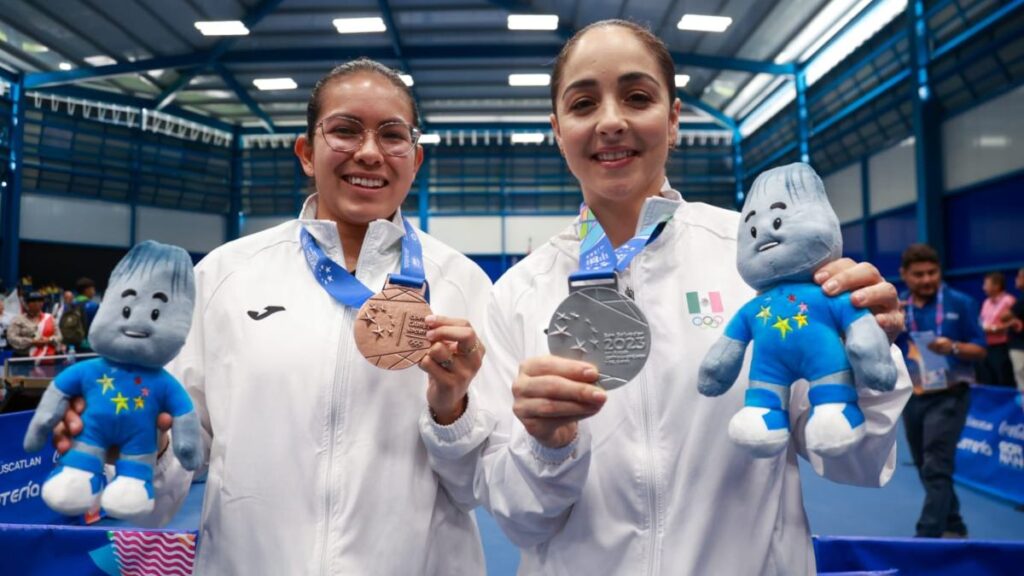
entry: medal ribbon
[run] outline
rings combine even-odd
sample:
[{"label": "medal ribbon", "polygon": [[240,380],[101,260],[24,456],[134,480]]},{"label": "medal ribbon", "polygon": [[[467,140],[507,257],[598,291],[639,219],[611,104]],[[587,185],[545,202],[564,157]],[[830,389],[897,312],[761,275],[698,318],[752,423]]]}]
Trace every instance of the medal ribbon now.
[{"label": "medal ribbon", "polygon": [[[327,256],[310,233],[303,227],[300,234],[304,257],[314,277],[330,296],[345,306],[358,308],[375,294],[348,271]],[[422,288],[425,283],[425,275],[423,270],[422,247],[416,233],[407,220],[403,219],[405,233],[401,240],[402,257],[401,274],[389,274],[389,282],[415,288]]]},{"label": "medal ribbon", "polygon": [[[944,310],[943,299],[944,285],[940,285],[937,296],[935,319],[935,330],[937,336],[942,336],[942,326],[944,318]],[[911,332],[918,332],[918,326],[915,317],[913,299],[912,295],[907,298],[906,310]]]},{"label": "medal ribbon", "polygon": [[613,277],[615,273],[625,270],[631,262],[656,236],[655,232],[672,218],[678,204],[670,201],[659,202],[655,199],[646,208],[639,232],[631,239],[619,247],[613,249],[611,244],[597,219],[586,204],[582,203],[580,209],[579,237],[581,241],[579,260],[579,271],[570,275],[570,280],[589,278]]}]

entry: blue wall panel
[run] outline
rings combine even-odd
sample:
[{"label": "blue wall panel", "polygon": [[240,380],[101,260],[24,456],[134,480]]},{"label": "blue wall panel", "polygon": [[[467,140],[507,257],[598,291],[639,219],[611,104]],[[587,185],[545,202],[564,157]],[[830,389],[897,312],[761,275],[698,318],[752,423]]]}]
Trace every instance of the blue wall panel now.
[{"label": "blue wall panel", "polygon": [[844,225],[842,226],[843,250],[843,255],[857,261],[862,261],[865,257],[865,251],[863,231],[865,227],[863,223],[858,222]]},{"label": "blue wall panel", "polygon": [[887,213],[873,220],[872,224],[876,253],[872,263],[876,265],[883,275],[898,275],[901,256],[906,247],[917,241],[916,216],[914,205]]},{"label": "blue wall panel", "polygon": [[945,210],[948,258],[946,264],[947,268],[962,268],[1018,262],[1024,262],[1024,174],[1019,174],[981,186],[970,191],[950,196],[945,199]]}]

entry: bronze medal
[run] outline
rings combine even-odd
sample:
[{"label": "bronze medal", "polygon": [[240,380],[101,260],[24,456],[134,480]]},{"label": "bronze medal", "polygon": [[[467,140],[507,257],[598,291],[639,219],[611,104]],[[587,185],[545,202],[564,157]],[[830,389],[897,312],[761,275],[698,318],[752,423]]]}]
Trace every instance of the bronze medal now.
[{"label": "bronze medal", "polygon": [[425,318],[432,313],[420,290],[388,283],[383,290],[366,301],[357,313],[354,329],[355,342],[360,353],[371,363],[380,368],[391,370],[401,370],[417,365],[432,345],[426,338],[427,328]]}]

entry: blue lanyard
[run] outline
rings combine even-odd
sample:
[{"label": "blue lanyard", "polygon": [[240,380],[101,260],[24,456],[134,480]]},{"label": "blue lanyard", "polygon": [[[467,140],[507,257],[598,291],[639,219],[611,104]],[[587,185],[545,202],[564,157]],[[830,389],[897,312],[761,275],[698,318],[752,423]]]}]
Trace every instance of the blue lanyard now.
[{"label": "blue lanyard", "polygon": [[[328,257],[316,242],[310,233],[303,227],[301,231],[301,242],[306,262],[318,283],[325,289],[332,298],[346,306],[356,308],[360,307],[375,294],[349,272]],[[423,270],[422,247],[416,233],[407,220],[403,219],[405,234],[401,239],[402,255],[401,274],[389,274],[389,282],[415,288],[422,288],[425,283],[425,275]]]},{"label": "blue lanyard", "polygon": [[581,241],[579,259],[579,271],[570,275],[570,281],[594,278],[611,278],[628,267],[631,262],[654,238],[656,230],[671,219],[676,208],[673,204],[665,208],[652,210],[647,214],[639,232],[632,238],[618,248],[613,248],[602,227],[588,206],[583,202],[580,209],[579,237]]},{"label": "blue lanyard", "polygon": [[[943,298],[944,286],[940,285],[937,296],[935,318],[935,330],[937,336],[942,336],[942,328],[944,317],[944,309]],[[918,332],[918,327],[914,312],[915,307],[913,303],[913,295],[908,296],[906,310],[908,320],[910,324],[910,328],[912,332]]]}]

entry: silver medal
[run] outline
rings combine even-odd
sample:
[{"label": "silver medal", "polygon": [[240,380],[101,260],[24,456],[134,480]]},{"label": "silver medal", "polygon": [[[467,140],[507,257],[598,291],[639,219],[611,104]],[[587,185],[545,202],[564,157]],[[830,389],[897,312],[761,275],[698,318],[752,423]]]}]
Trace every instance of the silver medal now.
[{"label": "silver medal", "polygon": [[651,337],[650,328],[643,313],[633,301],[613,288],[605,286],[587,286],[571,290],[569,296],[559,305],[551,319],[546,333],[550,352],[557,356],[591,363],[597,367],[599,374],[598,385],[606,389],[612,389],[622,386],[631,380],[642,370],[650,353]]}]

